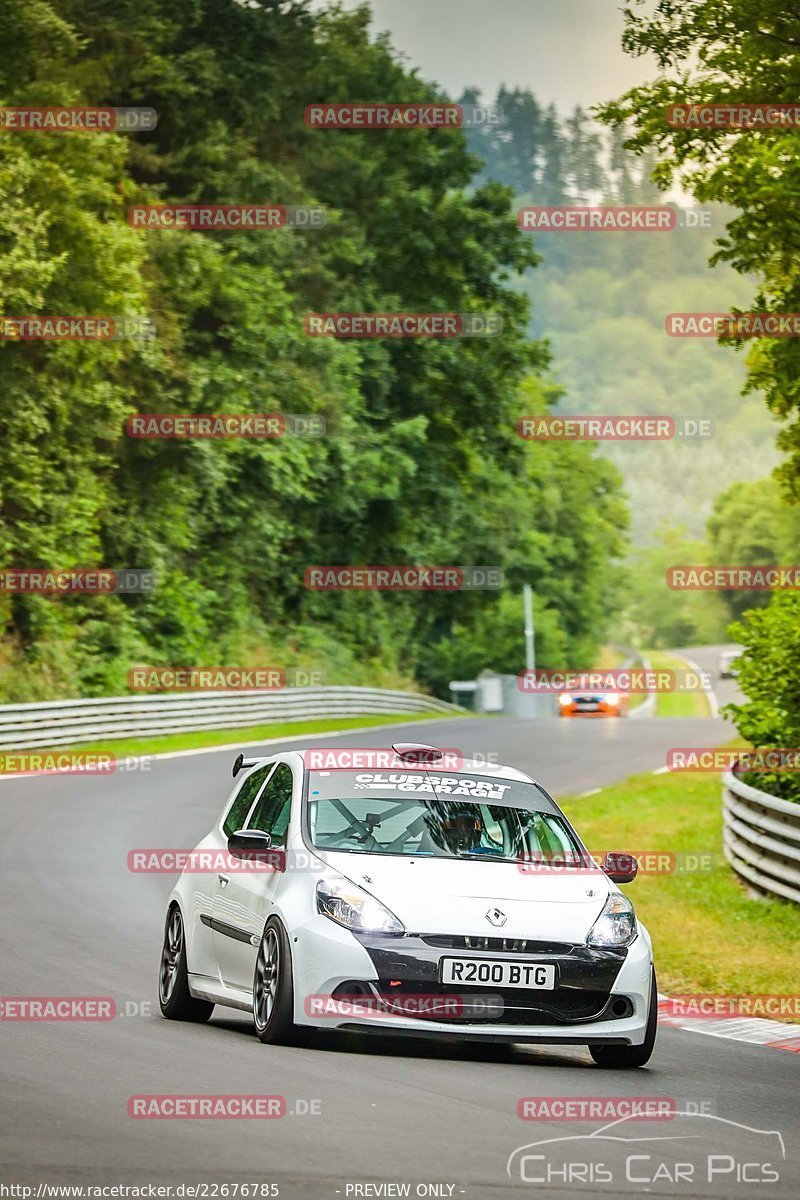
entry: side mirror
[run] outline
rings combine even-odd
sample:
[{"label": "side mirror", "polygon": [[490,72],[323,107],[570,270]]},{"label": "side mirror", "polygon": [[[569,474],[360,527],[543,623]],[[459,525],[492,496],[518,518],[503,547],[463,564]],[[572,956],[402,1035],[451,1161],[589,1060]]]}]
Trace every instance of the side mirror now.
[{"label": "side mirror", "polygon": [[607,852],[604,858],[601,869],[614,882],[618,884],[625,884],[633,881],[638,873],[638,862],[633,854],[625,852]]},{"label": "side mirror", "polygon": [[248,850],[267,850],[271,848],[271,835],[263,831],[251,829],[241,829],[231,834],[228,839],[228,848],[231,853]]},{"label": "side mirror", "polygon": [[264,870],[285,871],[285,853],[282,848],[272,849],[271,835],[259,830],[242,829],[231,834],[227,843],[229,853],[234,857],[254,864],[254,870],[261,866]]},{"label": "side mirror", "polygon": [[245,760],[244,755],[240,753],[235,760],[232,771],[232,776],[235,778],[241,770],[250,768],[256,765],[258,760]]}]

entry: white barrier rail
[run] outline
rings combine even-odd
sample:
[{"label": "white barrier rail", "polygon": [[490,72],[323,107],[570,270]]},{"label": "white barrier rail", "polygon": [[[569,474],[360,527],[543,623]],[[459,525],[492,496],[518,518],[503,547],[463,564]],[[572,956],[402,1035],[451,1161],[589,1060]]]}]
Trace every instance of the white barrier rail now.
[{"label": "white barrier rail", "polygon": [[156,736],[200,730],[211,730],[334,717],[425,712],[463,713],[463,709],[435,698],[416,693],[359,687],[300,688],[267,691],[166,694],[61,701],[0,706],[0,750],[25,750],[33,747],[68,745],[140,736]]},{"label": "white barrier rail", "polygon": [[723,774],[723,842],[725,856],[735,872],[754,888],[800,903],[800,804],[778,798],[744,783],[731,772]]}]

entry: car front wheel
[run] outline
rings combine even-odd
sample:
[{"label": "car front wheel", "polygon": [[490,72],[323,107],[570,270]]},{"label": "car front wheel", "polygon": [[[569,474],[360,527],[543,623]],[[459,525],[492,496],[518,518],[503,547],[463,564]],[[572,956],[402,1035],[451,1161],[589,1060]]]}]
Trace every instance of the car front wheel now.
[{"label": "car front wheel", "polygon": [[202,1023],[208,1021],[214,1009],[214,1004],[191,996],[189,989],[184,928],[181,909],[174,903],[167,913],[159,975],[159,1002],[162,1015],[168,1019]]},{"label": "car front wheel", "polygon": [[651,974],[651,985],[647,1024],[643,1044],[634,1046],[589,1046],[590,1054],[598,1066],[613,1069],[631,1069],[643,1066],[650,1060],[656,1040],[658,1003],[656,977],[654,969]]},{"label": "car front wheel", "polygon": [[255,1031],[262,1043],[279,1044],[292,1044],[297,1038],[297,1029],[293,1021],[294,994],[291,955],[288,937],[282,924],[274,916],[266,924],[259,947],[255,968],[253,988],[253,1012]]}]

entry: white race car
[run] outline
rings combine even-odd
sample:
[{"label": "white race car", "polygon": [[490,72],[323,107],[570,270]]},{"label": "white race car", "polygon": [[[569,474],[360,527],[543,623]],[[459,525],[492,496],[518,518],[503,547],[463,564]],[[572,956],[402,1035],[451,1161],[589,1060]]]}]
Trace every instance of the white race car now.
[{"label": "white race car", "polygon": [[743,648],[738,648],[731,650],[726,650],[721,653],[719,660],[719,675],[721,679],[728,678],[736,678],[739,672],[737,667],[733,665],[739,658],[743,652]]},{"label": "white race car", "polygon": [[[214,827],[193,852],[169,899],[159,980],[160,1011],[170,1020],[207,1021],[217,1004],[250,1011],[261,1042],[288,1043],[309,1028],[490,1041],[588,1046],[596,1064],[616,1068],[641,1067],[650,1058],[656,1037],[657,995],[651,940],[617,885],[636,876],[635,858],[614,855],[596,864],[553,799],[532,778],[512,768],[462,762],[457,770],[444,770],[442,750],[402,743],[387,751],[336,751],[334,768],[319,768],[320,752],[292,751],[233,766],[237,784]],[[369,753],[383,756],[378,770]]]}]

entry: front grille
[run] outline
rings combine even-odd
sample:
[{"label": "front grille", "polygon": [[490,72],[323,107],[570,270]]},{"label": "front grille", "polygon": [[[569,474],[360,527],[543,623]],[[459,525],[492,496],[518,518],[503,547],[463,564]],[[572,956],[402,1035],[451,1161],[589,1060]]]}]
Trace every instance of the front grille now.
[{"label": "front grille", "polygon": [[574,944],[526,939],[520,939],[485,936],[422,935],[420,940],[433,947],[454,950],[487,951],[505,953],[529,953],[559,955],[569,955],[575,948]]}]

